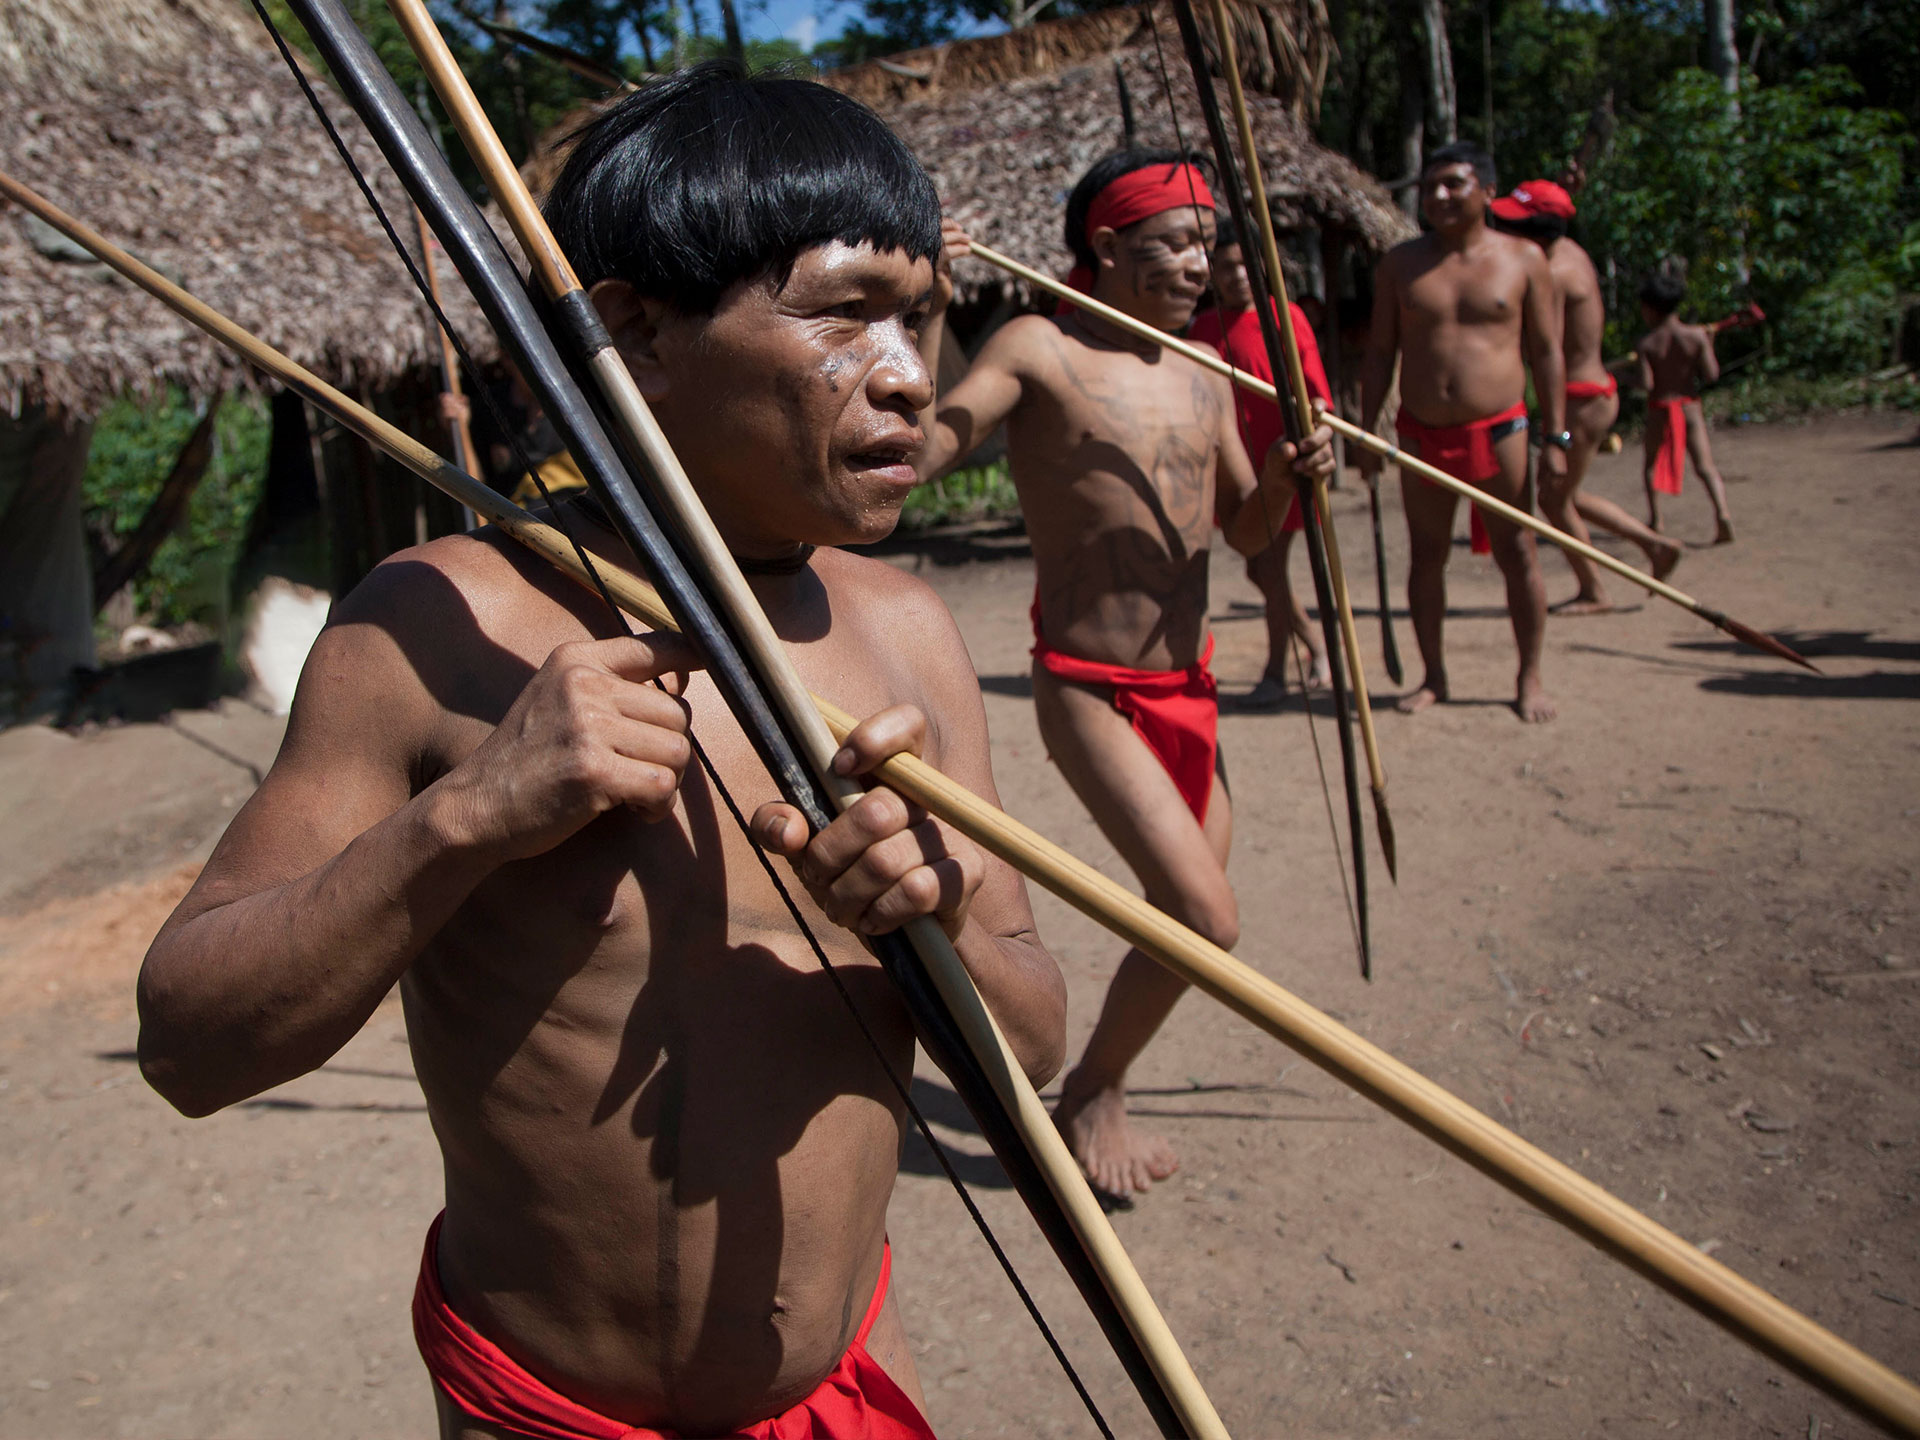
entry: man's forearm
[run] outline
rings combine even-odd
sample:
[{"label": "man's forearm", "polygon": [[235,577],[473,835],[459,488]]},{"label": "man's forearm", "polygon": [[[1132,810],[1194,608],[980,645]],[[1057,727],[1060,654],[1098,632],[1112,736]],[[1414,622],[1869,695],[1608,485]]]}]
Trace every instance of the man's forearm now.
[{"label": "man's forearm", "polygon": [[316,1068],[356,1033],[402,973],[497,862],[464,842],[451,820],[448,799],[436,786],[356,838],[337,857],[297,880],[215,906],[164,930],[148,953],[138,984],[141,1070],[156,1090],[187,1115],[204,1115]]},{"label": "man's forearm", "polygon": [[1033,934],[997,936],[970,919],[954,946],[1030,1081],[1038,1088],[1058,1073],[1065,1057],[1065,992],[1058,968]]},{"label": "man's forearm", "polygon": [[1537,346],[1532,368],[1536,394],[1541,406],[1545,431],[1550,435],[1557,435],[1565,431],[1565,360],[1560,345],[1557,341]]}]

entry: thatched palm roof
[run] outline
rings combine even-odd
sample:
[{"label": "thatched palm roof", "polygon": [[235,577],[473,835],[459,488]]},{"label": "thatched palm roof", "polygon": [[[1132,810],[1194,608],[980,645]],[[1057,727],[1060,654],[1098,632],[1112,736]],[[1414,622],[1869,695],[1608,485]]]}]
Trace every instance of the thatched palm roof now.
[{"label": "thatched palm roof", "polygon": [[[1040,269],[1064,275],[1071,262],[1060,231],[1067,191],[1095,159],[1122,144],[1121,76],[1132,105],[1136,144],[1207,148],[1206,131],[1169,4],[1158,0],[1149,7],[1104,11],[870,62],[831,74],[825,80],[873,106],[914,150],[933,176],[949,212],[988,243]],[[1325,54],[1315,28],[1284,30],[1287,6],[1241,2],[1234,26],[1243,69],[1261,93],[1249,94],[1266,185],[1280,223],[1340,230],[1372,251],[1382,251],[1413,232],[1382,186],[1353,163],[1316,143],[1297,114],[1309,89],[1316,108]],[[975,263],[955,272],[967,298],[1008,283]],[[1306,35],[1291,47],[1298,63],[1280,65],[1285,49],[1264,38],[1273,34]],[[1168,116],[1169,81],[1179,125]]]},{"label": "thatched palm roof", "polygon": [[[432,359],[421,302],[280,58],[249,11],[233,0],[0,0],[0,166],[330,380],[375,388]],[[200,394],[253,381],[226,351],[28,216],[0,212],[0,406],[47,401],[89,416],[122,391],[172,381]],[[403,234],[411,236],[406,199],[344,101],[323,88],[329,110]],[[447,296],[470,343],[484,333],[460,283],[441,262]]]}]

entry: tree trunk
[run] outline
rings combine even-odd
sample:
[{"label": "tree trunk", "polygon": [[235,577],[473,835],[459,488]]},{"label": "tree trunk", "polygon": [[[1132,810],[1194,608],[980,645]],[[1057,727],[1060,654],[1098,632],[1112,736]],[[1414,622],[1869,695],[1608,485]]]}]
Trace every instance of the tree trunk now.
[{"label": "tree trunk", "polygon": [[[509,81],[511,105],[520,146],[520,155],[515,160],[522,160],[533,152],[535,138],[526,99],[521,60],[516,46],[502,46],[501,65]],[[515,25],[515,18],[508,0],[498,0],[494,8],[493,24],[511,28]]]},{"label": "tree trunk", "polygon": [[1481,13],[1481,44],[1483,120],[1483,145],[1491,153],[1495,148],[1494,123],[1494,83],[1491,6],[1492,0],[1482,0]]},{"label": "tree trunk", "polygon": [[1426,59],[1424,38],[1420,33],[1420,12],[1430,0],[1412,0],[1394,7],[1398,23],[1398,72],[1401,77],[1398,160],[1392,171],[1402,180],[1395,188],[1396,200],[1404,212],[1417,222],[1419,201],[1419,177],[1424,155],[1427,115]]},{"label": "tree trunk", "polygon": [[93,607],[96,614],[115,593],[142,574],[161,545],[177,527],[212,458],[214,427],[222,396],[216,393],[175,459],[172,468],[133,532],[105,563],[93,580]]},{"label": "tree trunk", "polygon": [[1705,0],[1707,69],[1719,79],[1724,89],[1730,94],[1737,92],[1739,63],[1736,47],[1733,0]]},{"label": "tree trunk", "polygon": [[1458,107],[1450,45],[1447,30],[1444,0],[1419,0],[1425,43],[1424,78],[1428,127],[1440,144],[1451,144],[1458,139]]},{"label": "tree trunk", "polygon": [[745,60],[743,36],[734,0],[719,0],[726,49],[729,56],[744,65]]}]

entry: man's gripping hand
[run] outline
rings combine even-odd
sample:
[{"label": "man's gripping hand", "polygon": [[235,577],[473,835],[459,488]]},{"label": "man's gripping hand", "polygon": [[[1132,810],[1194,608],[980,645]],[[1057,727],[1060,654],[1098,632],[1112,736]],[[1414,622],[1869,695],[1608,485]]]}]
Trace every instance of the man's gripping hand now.
[{"label": "man's gripping hand", "polygon": [[[933,916],[951,938],[958,938],[985,873],[984,857],[972,843],[890,789],[879,787],[869,791],[810,840],[806,820],[793,806],[773,801],[758,808],[751,825],[753,838],[767,850],[788,857],[815,902],[833,922],[865,934],[885,934],[920,916]],[[877,713],[854,728],[834,760],[835,773],[847,776],[868,774],[896,754],[919,754],[927,731],[925,716],[915,705],[898,705]]]},{"label": "man's gripping hand", "polygon": [[[691,750],[688,707],[681,698],[686,672],[704,666],[692,643],[670,632],[638,636],[562,644],[554,649],[492,733],[435,787],[444,788],[456,837],[506,862],[547,852],[603,814],[623,805],[650,822],[670,815]],[[671,693],[646,683],[665,676]]]},{"label": "man's gripping hand", "polygon": [[1336,468],[1331,429],[1322,422],[1296,446],[1285,440],[1276,441],[1265,458],[1261,487],[1283,502],[1291,493],[1296,479],[1303,478],[1318,482],[1330,481],[1335,476]]}]

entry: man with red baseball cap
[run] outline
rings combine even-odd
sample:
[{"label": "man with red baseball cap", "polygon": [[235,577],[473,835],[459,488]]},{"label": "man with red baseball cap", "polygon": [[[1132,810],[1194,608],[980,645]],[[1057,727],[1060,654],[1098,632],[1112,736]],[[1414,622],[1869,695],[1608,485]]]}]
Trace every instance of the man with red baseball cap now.
[{"label": "man with red baseball cap", "polygon": [[[1208,554],[1216,520],[1227,544],[1251,557],[1276,540],[1294,492],[1293,471],[1332,476],[1331,432],[1318,427],[1298,454],[1282,440],[1265,456],[1249,458],[1238,427],[1233,393],[1224,378],[1075,306],[1051,316],[1020,316],[991,335],[962,381],[921,417],[929,438],[916,463],[923,479],[943,474],[1005,421],[1010,464],[1032,546],[1036,575],[1033,689],[1042,737],[1060,770],[1142,883],[1148,900],[1226,948],[1238,939],[1237,905],[1225,871],[1233,818],[1217,738],[1217,696],[1208,664]],[[1096,162],[1068,197],[1065,238],[1077,262],[1073,283],[1104,303],[1172,334],[1185,330],[1209,282],[1208,255],[1216,235],[1213,197],[1201,172],[1172,150],[1121,150]],[[1166,1140],[1132,1129],[1125,1111],[1125,1075],[1187,987],[1137,949],[1124,956],[1083,1057],[1065,1080],[1055,1120],[1093,1185],[1120,1199],[1172,1174],[1178,1164]],[[929,363],[938,355],[952,280],[944,262],[919,344]],[[967,252],[967,236],[949,223],[945,261]]]},{"label": "man with red baseball cap", "polygon": [[[1618,415],[1618,383],[1602,362],[1605,311],[1596,268],[1585,250],[1566,233],[1576,206],[1565,188],[1549,180],[1529,180],[1488,206],[1496,228],[1535,242],[1545,251],[1562,313],[1562,348],[1566,366],[1566,424],[1572,438],[1564,475],[1540,474],[1540,504],[1549,522],[1578,539],[1590,541],[1589,524],[1597,525],[1638,545],[1645,553],[1654,575],[1663,579],[1680,563],[1682,547],[1641,523],[1613,501],[1584,493],[1581,487],[1591,461]],[[1551,608],[1558,615],[1602,614],[1612,608],[1597,565],[1574,552],[1564,552],[1580,588],[1574,597]]]},{"label": "man with red baseball cap", "polygon": [[[1485,221],[1495,186],[1493,158],[1481,147],[1457,142],[1429,155],[1421,179],[1421,208],[1431,230],[1389,251],[1376,271],[1372,328],[1362,371],[1362,424],[1373,428],[1399,364],[1401,403],[1395,425],[1404,450],[1509,504],[1527,504],[1526,371],[1531,368],[1545,433],[1540,467],[1543,484],[1562,475],[1572,441],[1564,426],[1564,363],[1560,347],[1560,315],[1547,262],[1536,248],[1491,230]],[[1402,713],[1416,713],[1451,697],[1441,637],[1457,494],[1402,470],[1402,494],[1410,538],[1409,608],[1426,672],[1422,684],[1398,702]],[[1550,722],[1558,710],[1542,685],[1541,660],[1547,610],[1533,535],[1499,516],[1482,516],[1492,554],[1502,573],[1519,659],[1514,710],[1524,722]],[[1381,458],[1363,449],[1358,460],[1370,483],[1376,483]]]}]

